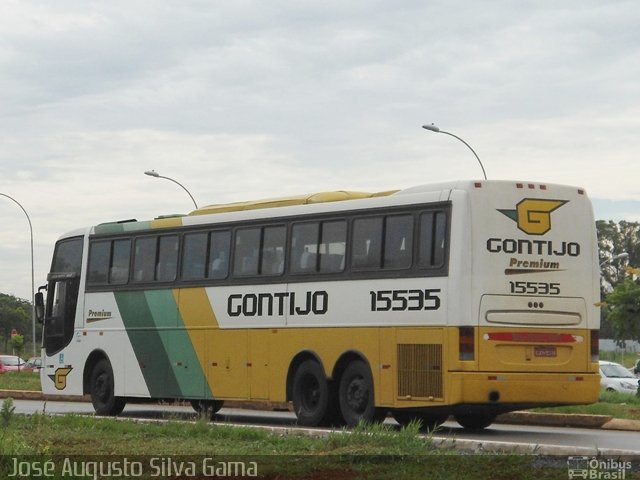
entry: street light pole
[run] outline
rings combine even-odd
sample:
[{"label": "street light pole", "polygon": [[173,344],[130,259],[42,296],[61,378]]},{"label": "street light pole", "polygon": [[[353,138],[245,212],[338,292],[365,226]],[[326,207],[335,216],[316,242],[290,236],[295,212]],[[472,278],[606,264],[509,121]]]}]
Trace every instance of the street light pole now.
[{"label": "street light pole", "polygon": [[31,219],[23,206],[14,198],[1,192],[0,195],[7,198],[15,203],[24,213],[28,221],[30,232],[30,243],[31,265],[31,292],[32,314],[32,332],[33,352],[33,356],[36,356],[36,330],[35,307],[35,290],[34,267],[34,254],[33,231]]},{"label": "street light pole", "polygon": [[484,167],[478,156],[471,146],[461,138],[449,132],[444,131],[439,129],[436,125],[433,124],[429,125],[423,125],[422,128],[434,132],[438,133],[442,133],[454,137],[460,141],[469,148],[476,158],[482,170],[485,180],[487,180],[486,172]]},{"label": "street light pole", "polygon": [[151,171],[145,171],[144,174],[153,177],[157,178],[161,178],[169,180],[175,183],[181,187],[189,196],[193,202],[197,210],[198,206],[194,198],[184,185],[183,185],[177,181],[169,177],[163,176],[153,170],[149,170]]}]

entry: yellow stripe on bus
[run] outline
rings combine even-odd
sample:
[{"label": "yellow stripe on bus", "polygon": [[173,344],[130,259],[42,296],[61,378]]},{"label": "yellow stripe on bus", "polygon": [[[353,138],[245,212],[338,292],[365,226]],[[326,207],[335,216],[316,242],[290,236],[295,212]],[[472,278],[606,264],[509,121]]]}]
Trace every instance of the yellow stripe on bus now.
[{"label": "yellow stripe on bus", "polygon": [[182,226],[182,217],[176,216],[177,217],[163,218],[155,219],[149,222],[152,229],[165,228],[171,228],[178,227]]},{"label": "yellow stripe on bus", "polygon": [[207,332],[218,328],[218,322],[213,311],[208,297],[205,288],[184,288],[182,289],[173,289],[173,294],[178,306],[179,312],[199,362],[201,366],[210,390],[213,392],[214,388],[209,370],[209,353],[207,350]]}]

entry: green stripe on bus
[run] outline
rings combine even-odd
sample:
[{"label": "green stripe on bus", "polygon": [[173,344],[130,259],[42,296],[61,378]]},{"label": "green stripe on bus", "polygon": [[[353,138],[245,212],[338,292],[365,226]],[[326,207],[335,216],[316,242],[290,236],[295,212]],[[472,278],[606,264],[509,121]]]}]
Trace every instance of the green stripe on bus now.
[{"label": "green stripe on bus", "polygon": [[103,224],[95,226],[95,234],[109,234],[120,233],[124,231],[122,224],[116,223],[106,223],[108,224]]},{"label": "green stripe on bus", "polygon": [[[139,362],[151,396],[170,398],[212,398],[201,366],[178,310],[172,290],[151,290],[135,292],[116,292],[116,299],[126,327],[128,335]],[[156,358],[155,362],[147,362],[145,358]]]},{"label": "green stripe on bus", "polygon": [[170,363],[169,356],[159,332],[156,328],[144,291],[135,291],[133,292],[115,292],[114,295],[130,341],[151,396],[159,398],[174,396],[167,392],[174,394],[179,391],[178,383]]},{"label": "green stripe on bus", "polygon": [[181,397],[186,398],[201,398],[205,396],[211,399],[211,394],[195,350],[180,313],[172,290],[150,290],[145,292],[145,296],[165,349],[169,354],[172,369],[179,386]]},{"label": "green stripe on bus", "polygon": [[151,227],[151,221],[133,221],[120,223],[115,222],[102,224],[95,226],[94,233],[97,235],[101,235],[114,234],[126,232],[132,232],[136,231],[149,230]]}]

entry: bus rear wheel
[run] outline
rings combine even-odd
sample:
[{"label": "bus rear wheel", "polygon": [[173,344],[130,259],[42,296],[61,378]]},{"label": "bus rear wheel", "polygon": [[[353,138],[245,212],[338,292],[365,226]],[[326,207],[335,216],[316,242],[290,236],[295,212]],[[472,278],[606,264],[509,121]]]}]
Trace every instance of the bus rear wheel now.
[{"label": "bus rear wheel", "polygon": [[113,371],[110,363],[105,357],[97,362],[92,371],[90,379],[90,393],[92,402],[95,412],[99,415],[115,416],[122,412],[126,404],[126,398],[115,396]]},{"label": "bus rear wheel", "polygon": [[370,423],[383,421],[386,415],[386,411],[375,408],[373,379],[368,365],[363,360],[357,360],[350,363],[344,371],[340,379],[338,394],[340,409],[343,419],[348,426],[355,426],[361,421]]},{"label": "bus rear wheel", "polygon": [[497,416],[496,414],[488,413],[480,414],[482,413],[475,413],[471,414],[458,414],[454,415],[455,419],[463,428],[473,430],[481,430],[488,427],[494,422]]},{"label": "bus rear wheel", "polygon": [[394,410],[392,413],[395,420],[402,426],[407,426],[413,421],[420,423],[420,430],[427,431],[431,431],[439,427],[447,420],[448,416],[447,414],[437,413],[439,414],[418,412],[409,410]]},{"label": "bus rear wheel", "polygon": [[321,366],[316,360],[306,360],[299,365],[294,375],[292,386],[292,398],[294,410],[300,425],[307,426],[317,426],[323,423],[329,416],[330,391],[328,383]]}]

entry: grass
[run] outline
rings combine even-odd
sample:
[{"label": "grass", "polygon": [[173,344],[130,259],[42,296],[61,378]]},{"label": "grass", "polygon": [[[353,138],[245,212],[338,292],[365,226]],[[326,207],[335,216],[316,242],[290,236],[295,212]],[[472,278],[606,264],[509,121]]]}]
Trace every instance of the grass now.
[{"label": "grass", "polygon": [[534,412],[551,413],[578,414],[606,415],[622,419],[640,420],[640,397],[632,395],[615,392],[601,392],[598,403],[587,405],[566,406],[560,407],[533,409]]},{"label": "grass", "polygon": [[[200,465],[204,455],[222,461],[256,461],[260,478],[287,480],[297,478],[311,480],[390,479],[484,479],[536,479],[566,478],[566,459],[545,462],[534,456],[498,455],[472,455],[464,452],[436,449],[430,436],[419,436],[417,424],[400,430],[384,425],[361,425],[352,430],[332,433],[323,438],[295,435],[278,435],[255,429],[210,424],[202,420],[194,422],[145,423],[80,416],[52,416],[41,414],[26,416],[7,414],[10,418],[9,425],[0,432],[0,478],[5,478],[11,471],[11,456],[24,455],[41,460],[50,459],[59,466],[63,459],[75,455],[89,455],[84,460],[102,461],[134,456],[147,465],[152,457],[170,458],[179,461],[192,460]],[[103,457],[112,454],[119,457]]]},{"label": "grass", "polygon": [[0,374],[0,390],[18,390],[41,391],[40,374],[31,372],[7,372],[3,374]]}]

